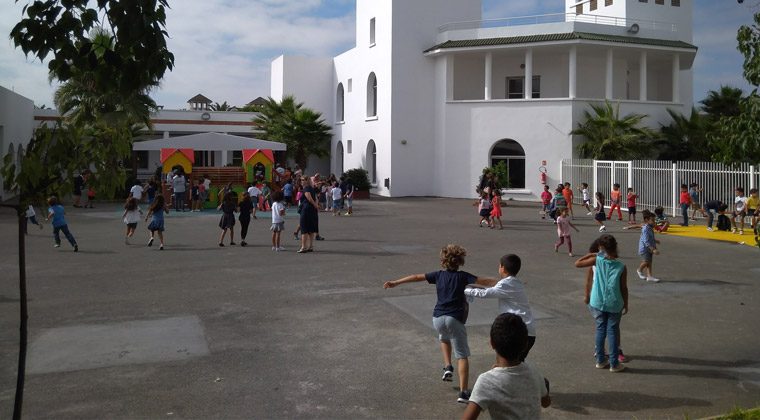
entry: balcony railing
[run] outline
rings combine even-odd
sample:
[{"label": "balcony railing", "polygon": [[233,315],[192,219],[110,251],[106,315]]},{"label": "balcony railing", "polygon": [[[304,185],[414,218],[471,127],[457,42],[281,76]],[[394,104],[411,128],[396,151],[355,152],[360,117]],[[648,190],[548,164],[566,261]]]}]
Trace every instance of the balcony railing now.
[{"label": "balcony railing", "polygon": [[564,13],[556,13],[554,14],[548,14],[474,21],[455,22],[443,25],[438,28],[439,33],[455,30],[465,30],[520,26],[551,23],[579,22],[603,25],[629,27],[635,23],[642,29],[646,29],[671,32],[677,32],[677,25],[673,23],[648,20],[630,19],[608,16],[586,14]]}]

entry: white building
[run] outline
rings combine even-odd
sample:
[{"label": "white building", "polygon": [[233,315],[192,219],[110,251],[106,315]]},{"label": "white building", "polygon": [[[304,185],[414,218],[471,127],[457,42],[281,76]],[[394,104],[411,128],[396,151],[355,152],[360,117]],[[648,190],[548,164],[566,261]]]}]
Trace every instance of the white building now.
[{"label": "white building", "polygon": [[[0,87],[0,162],[9,153],[14,157],[15,163],[19,163],[21,159],[21,154],[31,140],[34,131],[35,125],[33,118],[35,111],[33,101],[1,86]],[[9,194],[6,192],[4,179],[0,175],[0,201],[6,200],[10,198]]]},{"label": "white building", "polygon": [[331,170],[336,173],[358,166],[367,169],[374,186],[373,193],[389,196],[417,196],[474,197],[474,186],[484,167],[506,159],[510,174],[510,196],[533,200],[540,192],[539,166],[547,166],[549,185],[559,182],[561,159],[575,156],[579,139],[569,135],[592,104],[610,100],[619,105],[621,114],[640,113],[649,115],[646,123],[652,127],[671,122],[666,109],[687,113],[692,105],[692,66],[697,48],[692,45],[692,1],[668,0],[566,0],[565,9],[553,15],[483,21],[481,0],[357,0],[356,47],[334,58],[279,57],[273,61],[271,96],[277,100],[289,93],[323,114],[333,127]]}]

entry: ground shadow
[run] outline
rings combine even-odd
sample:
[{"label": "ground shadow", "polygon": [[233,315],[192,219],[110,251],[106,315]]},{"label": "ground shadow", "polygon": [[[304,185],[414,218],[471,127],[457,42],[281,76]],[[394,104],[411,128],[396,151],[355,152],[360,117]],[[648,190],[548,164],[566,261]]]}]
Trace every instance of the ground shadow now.
[{"label": "ground shadow", "polygon": [[635,392],[619,391],[605,391],[596,393],[555,393],[551,394],[553,408],[581,415],[591,415],[589,409],[596,409],[625,412],[632,412],[648,410],[667,409],[678,407],[704,407],[713,405],[708,401],[691,398],[678,398],[649,395]]},{"label": "ground shadow", "polygon": [[689,358],[668,356],[636,355],[631,355],[631,360],[641,360],[658,362],[663,363],[679,364],[693,366],[721,367],[722,368],[736,368],[750,366],[760,365],[760,361],[747,360],[729,361],[719,361]]},{"label": "ground shadow", "polygon": [[4,295],[0,295],[0,303],[12,303],[19,302],[19,299],[17,298],[12,298]]},{"label": "ground shadow", "polygon": [[82,254],[91,254],[95,255],[110,254],[115,254],[118,252],[111,250],[84,250],[80,249],[76,252],[78,252]]}]

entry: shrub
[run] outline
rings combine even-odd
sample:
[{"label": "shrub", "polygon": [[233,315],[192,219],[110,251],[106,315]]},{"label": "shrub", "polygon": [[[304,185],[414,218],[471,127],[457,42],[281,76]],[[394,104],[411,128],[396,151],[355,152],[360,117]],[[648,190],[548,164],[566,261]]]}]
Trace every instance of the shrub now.
[{"label": "shrub", "polygon": [[347,170],[343,175],[347,181],[349,181],[354,185],[357,190],[366,191],[370,189],[371,185],[369,180],[368,173],[365,169],[358,168]]}]

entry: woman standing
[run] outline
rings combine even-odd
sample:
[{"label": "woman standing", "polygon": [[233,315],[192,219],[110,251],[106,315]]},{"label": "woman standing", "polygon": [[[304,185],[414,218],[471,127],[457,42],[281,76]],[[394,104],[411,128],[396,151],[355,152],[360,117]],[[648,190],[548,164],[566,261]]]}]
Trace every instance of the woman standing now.
[{"label": "woman standing", "polygon": [[315,191],[310,179],[304,176],[301,180],[302,189],[301,200],[300,229],[301,227],[301,247],[297,252],[299,253],[312,252],[314,239],[318,231],[318,206]]}]

